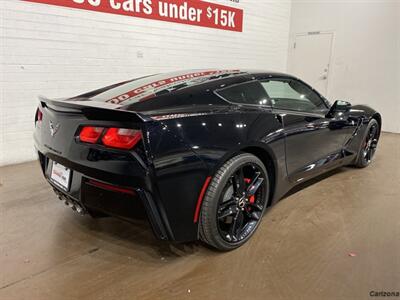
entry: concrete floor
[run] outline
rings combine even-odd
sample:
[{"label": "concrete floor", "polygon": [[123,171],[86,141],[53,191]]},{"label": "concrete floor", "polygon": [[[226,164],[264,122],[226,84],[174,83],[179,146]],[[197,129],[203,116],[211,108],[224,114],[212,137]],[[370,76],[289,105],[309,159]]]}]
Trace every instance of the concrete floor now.
[{"label": "concrete floor", "polygon": [[289,196],[268,212],[256,234],[244,247],[229,253],[217,253],[197,243],[175,246],[156,241],[146,224],[131,225],[114,219],[95,220],[77,215],[58,201],[42,177],[36,162],[0,168],[0,299],[167,299],[175,297],[179,299],[368,299],[370,291],[400,291],[400,135],[384,134],[373,165],[365,169],[343,168]]}]

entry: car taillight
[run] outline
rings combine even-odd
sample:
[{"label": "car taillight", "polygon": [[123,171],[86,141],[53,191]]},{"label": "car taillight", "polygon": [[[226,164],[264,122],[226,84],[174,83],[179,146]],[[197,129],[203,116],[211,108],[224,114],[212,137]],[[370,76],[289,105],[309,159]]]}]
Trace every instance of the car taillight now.
[{"label": "car taillight", "polygon": [[39,108],[38,108],[36,112],[35,124],[42,122],[43,116],[43,114]]},{"label": "car taillight", "polygon": [[104,128],[102,127],[94,127],[86,126],[88,127],[83,127],[80,133],[79,137],[80,141],[94,144],[98,141],[104,130]]},{"label": "car taillight", "polygon": [[142,136],[140,131],[132,129],[118,128],[109,128],[106,132],[102,139],[104,145],[109,147],[123,149],[131,149],[141,140]]}]

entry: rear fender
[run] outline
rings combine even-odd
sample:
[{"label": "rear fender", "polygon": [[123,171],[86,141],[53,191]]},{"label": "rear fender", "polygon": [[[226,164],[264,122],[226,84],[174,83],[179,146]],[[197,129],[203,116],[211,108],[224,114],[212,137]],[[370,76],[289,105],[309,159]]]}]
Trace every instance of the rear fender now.
[{"label": "rear fender", "polygon": [[193,221],[197,200],[202,186],[209,172],[207,165],[194,152],[189,145],[185,143],[179,135],[165,122],[158,122],[144,125],[144,133],[148,149],[149,160],[151,163],[151,170],[149,175],[152,179],[153,184],[152,193],[159,210],[169,232],[169,238],[180,242],[196,240],[198,224]]}]

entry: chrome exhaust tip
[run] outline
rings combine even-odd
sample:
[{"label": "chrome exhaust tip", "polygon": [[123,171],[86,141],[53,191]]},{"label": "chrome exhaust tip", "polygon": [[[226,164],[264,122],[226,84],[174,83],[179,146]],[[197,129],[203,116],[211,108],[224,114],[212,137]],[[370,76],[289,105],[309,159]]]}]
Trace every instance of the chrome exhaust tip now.
[{"label": "chrome exhaust tip", "polygon": [[55,192],[57,196],[60,201],[64,201],[64,204],[69,207],[74,211],[80,214],[81,215],[85,215],[88,213],[84,206],[82,205],[78,202],[74,200],[68,198],[68,197],[54,189]]}]

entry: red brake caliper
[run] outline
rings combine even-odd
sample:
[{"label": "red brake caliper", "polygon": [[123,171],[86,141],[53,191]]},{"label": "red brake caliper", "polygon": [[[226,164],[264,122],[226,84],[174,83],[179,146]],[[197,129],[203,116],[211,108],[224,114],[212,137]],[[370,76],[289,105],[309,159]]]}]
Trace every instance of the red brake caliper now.
[{"label": "red brake caliper", "polygon": [[[253,196],[250,196],[249,201],[252,205],[255,201],[255,195],[251,195]],[[245,178],[244,181],[248,184],[252,183],[251,182],[251,179],[249,178]]]},{"label": "red brake caliper", "polygon": [[253,194],[251,197],[250,195],[249,201],[252,205],[255,201],[255,197]]}]

